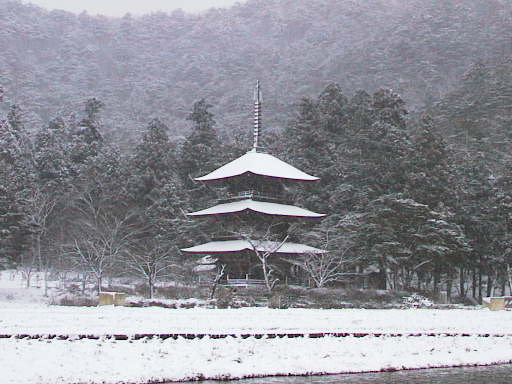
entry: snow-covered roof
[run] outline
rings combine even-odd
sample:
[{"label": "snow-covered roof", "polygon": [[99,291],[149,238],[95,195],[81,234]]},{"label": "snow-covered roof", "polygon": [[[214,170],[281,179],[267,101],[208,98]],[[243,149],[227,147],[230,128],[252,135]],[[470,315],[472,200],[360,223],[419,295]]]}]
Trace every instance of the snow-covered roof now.
[{"label": "snow-covered roof", "polygon": [[187,214],[189,216],[203,216],[241,212],[247,210],[270,215],[315,218],[324,217],[326,215],[313,212],[306,209],[294,206],[269,202],[256,201],[251,199],[246,199],[238,201],[221,204],[199,211]]},{"label": "snow-covered roof", "polygon": [[198,181],[209,181],[223,179],[238,176],[247,173],[252,173],[258,175],[271,177],[305,181],[314,181],[320,179],[304,172],[269,154],[261,153],[253,150],[210,173],[204,176],[195,178]]},{"label": "snow-covered roof", "polygon": [[214,241],[188,248],[180,250],[187,253],[219,253],[238,252],[246,250],[253,250],[255,249],[260,252],[269,252],[281,254],[296,254],[319,253],[325,253],[326,251],[302,244],[287,242],[283,243],[270,241],[265,241],[231,240],[225,241]]}]

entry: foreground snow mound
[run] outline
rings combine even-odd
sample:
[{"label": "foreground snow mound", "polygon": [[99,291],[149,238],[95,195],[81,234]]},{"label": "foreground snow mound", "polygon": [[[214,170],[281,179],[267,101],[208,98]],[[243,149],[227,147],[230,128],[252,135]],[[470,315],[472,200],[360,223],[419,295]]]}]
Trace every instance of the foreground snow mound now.
[{"label": "foreground snow mound", "polygon": [[218,339],[153,339],[125,341],[103,340],[33,340],[12,338],[1,341],[0,367],[4,367],[1,380],[4,384],[125,383],[141,383],[190,380],[202,378],[212,379],[227,378],[231,379],[257,376],[280,375],[294,375],[357,372],[483,364],[511,362],[512,358],[512,337],[495,337],[491,338],[473,337],[352,337],[311,339],[307,338],[279,339],[234,338]]}]

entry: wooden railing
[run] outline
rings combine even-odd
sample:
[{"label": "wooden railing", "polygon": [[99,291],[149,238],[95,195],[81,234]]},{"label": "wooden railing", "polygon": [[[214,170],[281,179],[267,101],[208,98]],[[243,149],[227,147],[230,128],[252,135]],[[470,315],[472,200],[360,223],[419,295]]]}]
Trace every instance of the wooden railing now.
[{"label": "wooden railing", "polygon": [[223,198],[218,199],[218,203],[223,203],[235,201],[245,199],[253,199],[261,201],[276,202],[286,204],[290,204],[292,203],[291,199],[287,198],[283,195],[266,195],[260,192],[253,190],[242,191],[234,194],[227,194],[227,196]]},{"label": "wooden railing", "polygon": [[212,234],[211,237],[212,241],[218,241],[235,240],[239,240],[240,238],[240,236],[232,233],[230,233],[227,231],[223,232],[220,232]]}]

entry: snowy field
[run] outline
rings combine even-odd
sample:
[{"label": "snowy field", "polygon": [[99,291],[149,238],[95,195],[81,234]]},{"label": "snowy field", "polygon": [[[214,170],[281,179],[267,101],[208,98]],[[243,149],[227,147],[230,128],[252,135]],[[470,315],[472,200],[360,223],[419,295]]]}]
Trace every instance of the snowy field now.
[{"label": "snowy field", "polygon": [[[503,363],[512,361],[512,311],[492,312],[486,309],[435,310],[431,309],[387,310],[336,310],[290,309],[282,310],[262,308],[222,309],[190,308],[186,309],[106,307],[67,307],[44,304],[40,288],[24,289],[15,280],[3,278],[0,282],[0,335],[32,334],[45,335],[50,334],[71,335],[70,340],[0,338],[0,384],[132,383],[136,384],[191,380],[203,378],[236,378],[274,375],[361,372],[397,369]],[[314,333],[318,332],[401,333],[429,333],[508,334],[503,337],[444,337],[440,336],[394,337],[257,338],[187,339],[167,339],[115,340],[103,337],[98,340],[77,340],[73,335],[90,334],[94,335],[157,333],[255,334],[268,333]]]},{"label": "snowy field", "polygon": [[381,310],[348,309],[338,310],[304,309],[289,309],[285,310],[262,308],[218,309],[195,308],[187,309],[168,309],[156,307],[140,308],[115,307],[111,306],[99,307],[70,307],[0,302],[0,334],[99,334],[176,333],[211,333],[215,334],[299,332],[311,333],[318,332],[373,332],[396,333],[435,332],[464,333],[487,333],[512,334],[512,311],[499,311],[493,312],[486,309],[466,310],[462,309],[444,310],[418,309],[402,310],[397,309]]},{"label": "snowy field", "polygon": [[[206,378],[233,378],[285,374],[302,374],[377,371],[381,370],[479,364],[503,363],[512,361],[512,336],[500,337],[348,337],[260,339],[252,338],[198,339],[192,340],[184,339],[115,341],[110,339],[90,340],[34,340],[9,338],[0,340],[0,366],[2,370],[2,383],[53,383],[144,383]],[[0,334],[85,334],[191,333],[234,334],[294,332],[371,332],[400,333],[431,332],[512,334],[512,311],[493,312],[486,310],[438,310],[422,309],[400,310],[325,310],[248,308],[219,310],[195,308],[188,309],[102,307],[83,308],[0,302]]]},{"label": "snowy field", "polygon": [[382,338],[371,337],[357,338],[340,338],[328,337],[320,339],[295,338],[291,339],[216,339],[175,340],[101,341],[88,340],[74,341],[33,341],[9,339],[0,341],[0,368],[9,372],[3,372],[1,382],[6,384],[23,383],[65,384],[76,383],[141,383],[174,381],[203,378],[236,378],[273,375],[377,371],[382,370],[506,362],[512,360],[512,338],[432,337]]}]

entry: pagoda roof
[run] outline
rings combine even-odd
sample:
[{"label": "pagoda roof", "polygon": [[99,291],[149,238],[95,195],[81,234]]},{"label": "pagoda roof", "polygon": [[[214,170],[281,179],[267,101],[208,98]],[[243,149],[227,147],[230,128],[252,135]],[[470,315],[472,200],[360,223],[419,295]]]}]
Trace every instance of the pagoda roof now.
[{"label": "pagoda roof", "polygon": [[182,249],[180,250],[187,253],[231,253],[245,251],[245,250],[254,251],[254,247],[258,252],[270,252],[278,254],[297,254],[320,253],[326,253],[326,251],[306,245],[296,243],[288,242],[283,243],[271,241],[260,241],[238,240],[229,240],[225,241],[214,241],[188,248]]},{"label": "pagoda roof", "polygon": [[212,207],[192,213],[188,213],[187,216],[192,216],[192,217],[234,213],[242,212],[248,210],[269,215],[301,217],[310,218],[318,218],[326,215],[317,213],[316,213],[306,209],[290,205],[268,202],[258,201],[250,199],[246,199],[237,201],[216,205]]},{"label": "pagoda roof", "polygon": [[251,173],[256,175],[295,180],[304,181],[314,181],[320,179],[308,174],[269,154],[257,152],[253,149],[242,156],[228,163],[214,171],[204,176],[195,178],[198,181],[210,181],[224,179],[242,175],[247,173]]}]

